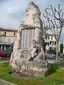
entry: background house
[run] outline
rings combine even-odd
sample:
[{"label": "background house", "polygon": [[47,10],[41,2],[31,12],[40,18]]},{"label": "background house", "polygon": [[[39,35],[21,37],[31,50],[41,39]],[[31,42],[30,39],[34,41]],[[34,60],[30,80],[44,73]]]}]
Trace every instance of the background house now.
[{"label": "background house", "polygon": [[11,44],[15,42],[17,31],[18,30],[8,29],[0,28],[0,50],[5,50],[10,47]]},{"label": "background house", "polygon": [[52,48],[54,50],[56,47],[56,40],[53,34],[46,34],[44,39],[45,41],[45,49],[48,50],[50,49],[48,48]]},{"label": "background house", "polygon": [[[51,48],[53,50],[57,49],[56,48],[56,40],[54,36],[57,36],[53,34],[52,34],[51,30],[46,28],[44,28],[44,36],[45,46],[45,50],[49,50]],[[60,42],[59,44],[59,53],[60,51]]]}]

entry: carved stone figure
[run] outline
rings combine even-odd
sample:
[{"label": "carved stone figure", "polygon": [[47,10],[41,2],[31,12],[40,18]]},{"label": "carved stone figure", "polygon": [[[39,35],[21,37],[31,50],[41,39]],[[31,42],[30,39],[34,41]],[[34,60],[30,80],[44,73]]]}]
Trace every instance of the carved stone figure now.
[{"label": "carved stone figure", "polygon": [[46,72],[48,69],[48,64],[45,59],[44,52],[44,48],[43,50],[44,45],[43,34],[43,27],[42,22],[40,18],[41,13],[38,6],[32,2],[28,5],[28,7],[24,15],[24,18],[21,25],[20,26],[19,30],[18,28],[17,38],[16,43],[15,41],[14,47],[10,60],[10,65],[14,70],[23,74],[31,75],[36,76],[44,76]]}]

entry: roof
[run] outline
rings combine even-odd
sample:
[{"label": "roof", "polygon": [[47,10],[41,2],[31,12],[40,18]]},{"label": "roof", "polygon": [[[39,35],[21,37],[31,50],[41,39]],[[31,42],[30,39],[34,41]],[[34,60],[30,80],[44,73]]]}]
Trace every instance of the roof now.
[{"label": "roof", "polygon": [[18,30],[13,29],[1,28],[0,27],[0,31],[6,31],[13,32],[17,32]]}]

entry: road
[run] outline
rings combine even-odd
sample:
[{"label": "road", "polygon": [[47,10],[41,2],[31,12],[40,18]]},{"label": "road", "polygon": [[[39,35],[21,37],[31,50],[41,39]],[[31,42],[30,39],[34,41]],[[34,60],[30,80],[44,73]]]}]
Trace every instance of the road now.
[{"label": "road", "polygon": [[4,80],[0,79],[0,85],[17,85],[12,83],[11,83]]}]

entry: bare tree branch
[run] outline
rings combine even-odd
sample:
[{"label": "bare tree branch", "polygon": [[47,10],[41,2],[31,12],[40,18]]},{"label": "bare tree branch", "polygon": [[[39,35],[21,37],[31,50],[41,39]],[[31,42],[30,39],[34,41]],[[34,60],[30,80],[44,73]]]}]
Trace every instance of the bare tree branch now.
[{"label": "bare tree branch", "polygon": [[58,6],[58,9],[52,7],[52,5],[50,5],[50,8],[46,8],[45,10],[45,14],[43,14],[44,18],[47,20],[47,24],[46,22],[47,26],[46,24],[45,26],[50,29],[56,40],[56,60],[58,60],[58,56],[59,48],[59,42],[61,35],[61,33],[63,28],[64,22],[64,18],[63,20],[64,16],[63,18],[64,13],[63,12],[60,8],[60,3]]},{"label": "bare tree branch", "polygon": [[[50,5],[50,8],[46,8],[45,11],[45,16],[43,13],[44,19],[45,17],[48,22],[47,25],[48,23],[48,28],[51,30],[54,35],[57,35],[57,38],[55,39],[60,39],[61,34],[64,22],[63,15],[63,13],[61,9],[60,8],[60,3],[58,6],[58,11],[57,9],[52,7],[52,5]],[[50,9],[51,12],[49,12]],[[61,15],[62,15],[62,16],[61,17]],[[58,27],[58,25],[59,25],[59,26]]]}]

